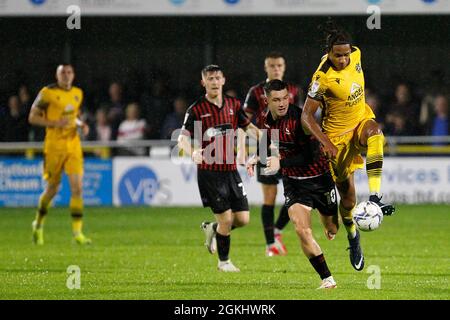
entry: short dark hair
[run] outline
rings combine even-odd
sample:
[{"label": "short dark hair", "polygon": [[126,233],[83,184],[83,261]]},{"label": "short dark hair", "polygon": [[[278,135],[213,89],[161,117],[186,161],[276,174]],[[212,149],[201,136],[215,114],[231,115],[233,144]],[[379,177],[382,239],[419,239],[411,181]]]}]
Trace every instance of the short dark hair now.
[{"label": "short dark hair", "polygon": [[281,52],[273,51],[266,55],[265,59],[269,59],[269,58],[273,59],[284,58],[282,59],[286,60],[284,56]]},{"label": "short dark hair", "polygon": [[217,65],[211,64],[213,65],[209,65],[203,68],[201,72],[202,76],[206,76],[208,72],[219,72],[219,71],[223,73],[223,71],[221,67]]},{"label": "short dark hair", "polygon": [[266,96],[271,95],[269,94],[273,91],[281,91],[288,88],[288,87],[287,83],[281,80],[276,79],[268,82],[264,85],[264,91]]},{"label": "short dark hair", "polygon": [[347,44],[352,45],[352,40],[350,34],[341,27],[337,25],[333,19],[329,18],[325,24],[319,26],[319,30],[324,33],[325,37],[325,50],[327,53],[331,51],[334,45],[338,45]]}]

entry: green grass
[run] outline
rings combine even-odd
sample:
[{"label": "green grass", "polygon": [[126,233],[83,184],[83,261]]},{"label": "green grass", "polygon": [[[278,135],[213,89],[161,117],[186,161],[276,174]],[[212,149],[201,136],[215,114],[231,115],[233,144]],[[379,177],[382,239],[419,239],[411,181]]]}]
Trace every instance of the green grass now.
[{"label": "green grass", "polygon": [[[314,235],[324,251],[329,266],[338,284],[338,289],[323,292],[316,290],[320,280],[299,248],[299,243],[290,223],[283,235],[290,254],[285,257],[265,258],[264,244],[258,208],[252,208],[252,222],[245,228],[233,231],[231,253],[232,261],[242,269],[239,274],[223,274],[216,270],[217,258],[209,254],[203,245],[204,238],[199,226],[201,221],[214,218],[207,208],[90,208],[86,209],[85,230],[95,243],[85,248],[71,243],[70,220],[67,209],[55,208],[50,211],[45,230],[46,245],[38,247],[31,244],[31,224],[34,214],[33,209],[0,209],[0,299],[271,299],[450,299],[450,253],[450,210],[448,206],[399,206],[396,216],[386,218],[379,230],[369,233],[362,233],[362,244],[366,257],[366,268],[361,272],[355,272],[349,263],[345,230],[342,228],[334,241],[326,241],[318,217],[314,212]],[[81,270],[81,290],[69,290],[66,286],[68,265],[78,265]],[[381,289],[369,290],[366,284],[370,274],[366,272],[369,265],[379,265],[381,272]]]}]

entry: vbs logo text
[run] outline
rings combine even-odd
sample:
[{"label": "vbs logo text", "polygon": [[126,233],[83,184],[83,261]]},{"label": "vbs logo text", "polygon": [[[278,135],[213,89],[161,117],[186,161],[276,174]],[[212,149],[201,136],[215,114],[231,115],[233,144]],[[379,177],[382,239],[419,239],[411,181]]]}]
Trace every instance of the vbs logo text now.
[{"label": "vbs logo text", "polygon": [[150,168],[142,166],[138,166],[132,168],[124,174],[119,184],[119,198],[122,205],[150,205],[159,189],[160,189],[160,184],[156,175]]},{"label": "vbs logo text", "polygon": [[30,2],[34,5],[41,5],[45,3],[47,1],[45,0],[30,0]]},{"label": "vbs logo text", "polygon": [[240,2],[240,0],[224,0],[225,2],[226,3],[232,5],[234,5]]},{"label": "vbs logo text", "polygon": [[171,3],[175,5],[180,5],[184,3],[185,2],[187,1],[185,0],[170,0]]}]

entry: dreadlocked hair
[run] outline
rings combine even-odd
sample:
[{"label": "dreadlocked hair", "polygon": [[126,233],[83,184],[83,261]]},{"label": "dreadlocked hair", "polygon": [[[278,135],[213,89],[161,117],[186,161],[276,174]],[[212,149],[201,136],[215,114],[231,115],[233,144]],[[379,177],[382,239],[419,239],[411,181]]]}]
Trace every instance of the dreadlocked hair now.
[{"label": "dreadlocked hair", "polygon": [[341,27],[337,25],[335,21],[330,17],[326,22],[318,27],[319,31],[323,33],[325,37],[325,50],[327,54],[332,49],[334,45],[348,44],[351,45],[352,40],[350,35]]}]

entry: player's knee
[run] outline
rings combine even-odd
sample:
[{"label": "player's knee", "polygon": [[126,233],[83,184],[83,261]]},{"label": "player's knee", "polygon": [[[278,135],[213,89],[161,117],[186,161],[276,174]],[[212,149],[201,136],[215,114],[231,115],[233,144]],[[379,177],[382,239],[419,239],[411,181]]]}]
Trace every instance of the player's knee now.
[{"label": "player's knee", "polygon": [[250,222],[250,217],[248,213],[248,212],[246,213],[241,213],[237,216],[236,217],[234,222],[234,226],[237,227],[242,227],[246,225]]},{"label": "player's knee", "polygon": [[56,195],[58,191],[59,185],[60,184],[48,184],[46,188],[46,191],[45,191],[47,195],[52,196]]},{"label": "player's knee", "polygon": [[379,125],[377,124],[379,123],[374,122],[373,127],[372,125],[369,129],[369,133],[368,131],[369,138],[371,136],[378,135],[382,135],[383,133]]},{"label": "player's knee", "polygon": [[350,195],[349,195],[341,198],[341,204],[343,208],[347,210],[351,210],[355,207],[356,203],[356,200],[354,196]]},{"label": "player's knee", "polygon": [[81,186],[75,185],[77,186],[72,186],[71,191],[71,195],[74,197],[81,197],[82,191],[82,190]]}]

